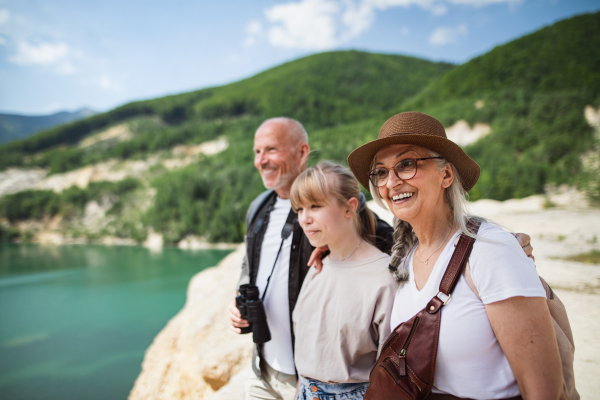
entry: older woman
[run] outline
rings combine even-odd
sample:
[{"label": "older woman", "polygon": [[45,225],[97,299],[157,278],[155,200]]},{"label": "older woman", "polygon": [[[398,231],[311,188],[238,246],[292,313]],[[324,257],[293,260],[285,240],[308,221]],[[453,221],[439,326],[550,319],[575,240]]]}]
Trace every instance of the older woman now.
[{"label": "older woman", "polygon": [[469,259],[473,288],[461,277],[448,304],[443,308],[432,398],[504,399],[509,398],[558,399],[562,385],[562,370],[551,318],[545,300],[545,293],[531,260],[527,258],[514,237],[494,224],[483,221],[476,236],[467,230],[466,225],[471,216],[467,214],[465,193],[479,180],[480,168],[461,148],[447,138],[442,124],[434,118],[418,112],[405,112],[392,117],[383,125],[378,139],[353,150],[348,159],[350,167],[363,186],[369,187],[374,198],[380,205],[389,209],[397,219],[395,226],[395,243],[390,267],[399,281],[406,281],[396,292],[391,318],[391,329],[409,319],[423,308],[437,292],[443,275],[454,250],[454,244],[461,233],[477,239]]}]

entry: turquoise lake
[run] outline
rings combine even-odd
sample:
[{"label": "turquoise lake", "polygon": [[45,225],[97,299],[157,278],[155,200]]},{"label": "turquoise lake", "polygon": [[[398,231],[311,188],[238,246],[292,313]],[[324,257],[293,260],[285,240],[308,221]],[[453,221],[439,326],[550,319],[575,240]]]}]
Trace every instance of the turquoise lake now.
[{"label": "turquoise lake", "polygon": [[185,251],[168,247],[156,254],[140,247],[79,245],[49,246],[0,244],[0,399],[20,400],[49,399],[126,399],[141,368],[144,353],[156,335],[184,304],[188,282],[195,273],[215,265],[230,252],[225,250]]}]

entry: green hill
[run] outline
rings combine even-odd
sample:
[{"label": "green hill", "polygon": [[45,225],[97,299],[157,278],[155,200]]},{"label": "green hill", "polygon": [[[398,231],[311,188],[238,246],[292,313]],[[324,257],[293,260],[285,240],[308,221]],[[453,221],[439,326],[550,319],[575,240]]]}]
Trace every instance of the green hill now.
[{"label": "green hill", "polygon": [[577,16],[544,28],[506,44],[497,47],[485,54],[475,58],[446,74],[421,94],[420,98],[426,103],[435,103],[447,99],[475,95],[484,92],[495,92],[513,88],[525,89],[538,92],[581,91],[588,93],[590,97],[597,98],[600,94],[600,13]]},{"label": "green hill", "polygon": [[[284,115],[299,119],[308,129],[312,150],[310,164],[322,159],[344,161],[352,148],[375,138],[382,123],[395,112],[417,110],[431,114],[449,126],[462,119],[471,123],[489,123],[492,133],[467,147],[466,151],[482,166],[482,177],[470,194],[473,199],[483,198],[505,199],[543,193],[546,185],[566,183],[599,188],[599,174],[585,169],[581,155],[597,148],[593,129],[584,121],[583,110],[588,105],[600,107],[600,12],[571,18],[501,46],[460,66],[431,62],[410,57],[347,51],[318,54],[287,63],[241,81],[224,86],[127,104],[108,112],[46,131],[24,140],[0,146],[0,170],[12,166],[49,168],[52,174],[111,159],[143,159],[182,144],[196,144],[221,137],[228,139],[229,147],[218,155],[202,157],[195,163],[173,171],[157,168],[141,182],[129,180],[125,186],[98,185],[85,190],[69,190],[60,195],[30,191],[0,198],[0,216],[16,223],[15,217],[37,219],[56,213],[73,218],[81,214],[87,201],[106,199],[113,193],[116,206],[109,211],[118,218],[104,233],[142,241],[150,227],[162,233],[167,243],[175,243],[188,234],[202,235],[210,241],[242,241],[245,211],[251,200],[264,188],[253,166],[252,148],[254,131],[265,118]],[[81,147],[80,141],[117,125],[126,127],[130,134],[126,140],[105,140]],[[149,190],[154,193],[149,208],[141,210],[127,208],[137,198],[148,197]],[[0,236],[14,237],[14,230]]]},{"label": "green hill", "polygon": [[[195,133],[183,132],[188,130],[199,131],[204,123],[217,120],[221,121],[249,117],[265,118],[282,115],[286,115],[299,119],[309,128],[318,128],[356,121],[387,112],[405,99],[417,93],[433,78],[438,77],[453,67],[449,64],[435,63],[407,56],[374,54],[355,51],[344,51],[318,54],[284,64],[247,79],[229,85],[127,104],[109,112],[38,134],[31,138],[0,147],[0,169],[12,165],[22,165],[26,160],[25,156],[56,147],[73,144],[95,131],[135,117],[151,115],[158,116],[169,126],[140,140],[144,142],[153,142],[152,150],[205,137],[194,137]],[[35,164],[44,167],[53,165],[53,158],[68,159],[72,161],[56,163],[55,173],[86,164],[81,155],[66,151],[61,154],[53,154],[49,157],[37,158]],[[141,149],[122,150],[127,156],[147,150],[142,144]],[[156,134],[169,136],[158,143]],[[87,162],[97,162],[98,158],[92,158]],[[104,154],[111,157],[119,154]]]},{"label": "green hill", "polygon": [[[180,144],[195,144],[224,136],[231,146],[217,157],[204,157],[196,164],[171,172],[165,172],[150,183],[157,190],[153,206],[144,214],[143,223],[163,233],[168,243],[178,242],[185,234],[202,234],[212,241],[238,241],[242,239],[244,215],[249,202],[262,190],[262,183],[253,166],[253,133],[264,118],[283,115],[299,119],[310,132],[315,156],[344,160],[351,147],[371,137],[381,119],[402,101],[414,95],[431,81],[451,69],[452,65],[396,55],[373,54],[355,51],[341,51],[314,55],[284,64],[247,79],[224,86],[128,104],[106,113],[44,132],[27,139],[0,147],[0,170],[9,166],[49,167],[52,174],[114,158],[124,160],[144,157]],[[27,204],[22,196],[13,195],[0,199],[0,210],[17,210],[27,205],[27,209],[19,214],[44,215],[38,210],[82,209],[82,202],[75,202],[66,197],[28,194],[36,198]],[[77,145],[81,140],[111,126],[125,123],[133,133],[133,137],[125,141],[108,141],[83,148]],[[345,124],[355,124],[350,128],[335,128]],[[127,236],[127,230],[119,228],[120,232]],[[18,203],[12,206],[2,204],[8,202]]]},{"label": "green hill", "polygon": [[586,178],[580,155],[596,146],[593,130],[584,120],[584,108],[589,105],[600,107],[600,12],[570,18],[501,46],[450,71],[396,110],[417,110],[432,114],[448,126],[463,118],[470,123],[482,122],[490,124],[493,133],[465,149],[482,166],[482,177],[470,194],[473,199],[485,197],[501,200],[543,193],[545,184],[585,184]]}]

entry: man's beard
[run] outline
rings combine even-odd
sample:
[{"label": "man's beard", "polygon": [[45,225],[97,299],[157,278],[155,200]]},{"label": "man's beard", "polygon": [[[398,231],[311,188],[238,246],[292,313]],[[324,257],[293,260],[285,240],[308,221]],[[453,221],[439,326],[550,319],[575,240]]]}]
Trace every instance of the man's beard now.
[{"label": "man's beard", "polygon": [[284,174],[280,175],[275,183],[273,183],[269,186],[265,180],[265,179],[261,174],[262,181],[263,179],[263,184],[267,189],[276,190],[286,186],[291,182],[294,180],[296,175],[292,172],[291,171]]}]

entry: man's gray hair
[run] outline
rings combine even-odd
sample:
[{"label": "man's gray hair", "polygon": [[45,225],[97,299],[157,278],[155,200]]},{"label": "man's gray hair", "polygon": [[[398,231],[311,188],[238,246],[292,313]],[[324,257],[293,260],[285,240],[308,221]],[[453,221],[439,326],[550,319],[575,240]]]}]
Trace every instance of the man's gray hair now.
[{"label": "man's gray hair", "polygon": [[302,124],[298,121],[294,119],[287,117],[275,117],[266,120],[261,124],[257,130],[257,133],[265,124],[278,123],[283,124],[287,126],[287,132],[290,137],[294,140],[294,144],[297,145],[304,143],[308,144],[308,136],[306,131]]}]

